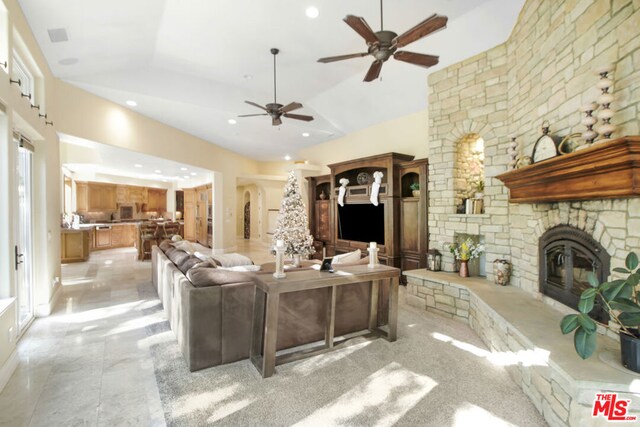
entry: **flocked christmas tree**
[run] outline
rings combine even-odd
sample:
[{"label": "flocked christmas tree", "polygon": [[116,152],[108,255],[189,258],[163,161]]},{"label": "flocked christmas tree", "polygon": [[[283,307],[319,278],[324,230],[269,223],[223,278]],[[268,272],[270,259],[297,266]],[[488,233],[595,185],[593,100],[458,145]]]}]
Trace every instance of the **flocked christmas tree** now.
[{"label": "flocked christmas tree", "polygon": [[300,255],[304,257],[314,253],[313,242],[313,238],[309,230],[307,213],[300,194],[298,183],[292,170],[284,189],[284,195],[282,200],[277,222],[276,230],[274,231],[273,244],[275,245],[278,240],[283,240],[285,245],[285,255]]}]

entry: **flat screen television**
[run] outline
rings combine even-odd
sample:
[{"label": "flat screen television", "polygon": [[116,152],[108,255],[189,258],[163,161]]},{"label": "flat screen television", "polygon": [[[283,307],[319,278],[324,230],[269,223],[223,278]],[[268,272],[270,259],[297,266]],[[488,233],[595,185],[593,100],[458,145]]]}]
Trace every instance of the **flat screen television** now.
[{"label": "flat screen television", "polygon": [[367,203],[363,204],[346,204],[343,206],[338,206],[338,239],[366,242],[375,242],[384,246],[385,238],[384,209],[384,204],[380,203],[377,207],[372,204]]}]

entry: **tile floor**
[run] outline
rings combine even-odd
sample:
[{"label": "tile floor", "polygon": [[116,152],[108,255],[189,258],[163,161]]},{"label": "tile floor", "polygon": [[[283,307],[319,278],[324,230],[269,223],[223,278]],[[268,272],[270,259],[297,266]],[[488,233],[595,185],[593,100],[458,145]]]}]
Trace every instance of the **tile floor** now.
[{"label": "tile floor", "polygon": [[[158,303],[157,296],[149,284],[149,262],[137,262],[135,249],[117,249],[92,253],[89,263],[63,265],[64,292],[52,316],[35,320],[18,345],[19,366],[0,396],[0,426],[44,426],[61,425],[68,426],[161,425],[165,424],[144,325],[153,320],[145,316],[145,310]],[[154,316],[160,316],[161,312],[154,311]]]}]

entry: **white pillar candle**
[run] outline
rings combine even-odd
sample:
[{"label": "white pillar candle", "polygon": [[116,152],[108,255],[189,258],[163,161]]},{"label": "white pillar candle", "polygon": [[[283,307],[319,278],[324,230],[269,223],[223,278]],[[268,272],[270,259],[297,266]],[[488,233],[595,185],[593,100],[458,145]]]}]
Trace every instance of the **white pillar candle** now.
[{"label": "white pillar candle", "polygon": [[280,247],[278,248],[284,247],[284,241],[282,240],[277,240],[276,243],[276,247]]},{"label": "white pillar candle", "polygon": [[377,246],[377,242],[370,242],[370,248],[375,249]]}]

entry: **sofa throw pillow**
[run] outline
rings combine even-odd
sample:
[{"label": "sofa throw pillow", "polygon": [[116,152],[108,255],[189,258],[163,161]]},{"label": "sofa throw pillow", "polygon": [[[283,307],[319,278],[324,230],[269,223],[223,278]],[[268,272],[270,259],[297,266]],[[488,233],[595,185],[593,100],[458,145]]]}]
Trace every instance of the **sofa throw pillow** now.
[{"label": "sofa throw pillow", "polygon": [[357,250],[343,254],[337,255],[333,257],[332,263],[333,265],[338,264],[349,264],[358,262],[361,258],[361,250],[357,248]]},{"label": "sofa throw pillow", "polygon": [[219,267],[220,270],[224,270],[240,272],[256,272],[261,270],[261,266],[257,265],[240,265],[242,266],[226,267]]},{"label": "sofa throw pillow", "polygon": [[192,266],[192,268],[217,268],[218,266],[211,260],[207,260],[209,261],[201,261],[198,263]]},{"label": "sofa throw pillow", "polygon": [[195,287],[203,287],[218,286],[235,283],[252,282],[255,276],[253,273],[245,272],[239,272],[224,270],[217,268],[191,268],[187,273],[187,277],[193,285]]},{"label": "sofa throw pillow", "polygon": [[241,254],[237,253],[231,253],[227,254],[221,254],[209,255],[219,266],[224,267],[233,267],[240,266],[253,265],[253,261],[249,258]]}]

